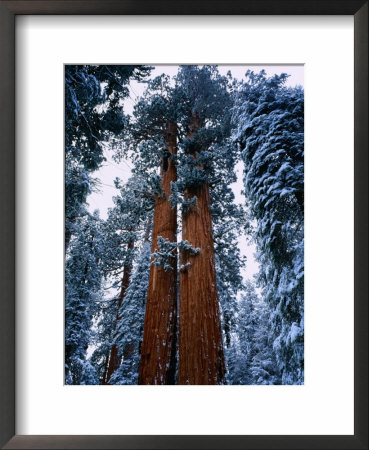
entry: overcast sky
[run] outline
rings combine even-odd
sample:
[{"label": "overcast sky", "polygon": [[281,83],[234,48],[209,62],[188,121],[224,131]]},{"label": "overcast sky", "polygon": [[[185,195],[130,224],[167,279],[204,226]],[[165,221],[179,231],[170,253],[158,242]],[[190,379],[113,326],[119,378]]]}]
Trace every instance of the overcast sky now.
[{"label": "overcast sky", "polygon": [[[130,177],[132,164],[127,160],[122,161],[118,164],[113,161],[111,152],[107,146],[104,154],[107,160],[100,169],[94,173],[94,177],[98,178],[101,182],[101,186],[98,192],[91,193],[87,199],[89,206],[89,210],[92,211],[99,209],[101,218],[106,219],[108,209],[114,205],[112,198],[118,194],[118,190],[114,187],[113,180],[118,177],[124,182]],[[258,72],[264,69],[269,77],[275,74],[286,73],[290,75],[285,84],[292,87],[298,85],[304,86],[304,65],[218,65],[218,69],[221,74],[225,76],[229,70],[234,77],[240,80],[245,78],[245,74],[248,69]],[[239,245],[241,253],[247,257],[247,263],[245,268],[241,268],[244,279],[252,279],[258,270],[258,266],[254,258],[255,246],[247,241],[245,236],[241,235],[239,239]],[[130,96],[124,103],[124,112],[131,115],[136,100],[143,92],[145,87],[144,83],[131,82]],[[243,188],[242,178],[243,164],[238,162],[236,169],[238,180],[232,186],[235,196],[236,203],[244,203],[244,196],[240,193]],[[175,76],[178,70],[178,65],[157,65],[153,70],[150,77],[153,78],[164,73],[171,76]]]}]

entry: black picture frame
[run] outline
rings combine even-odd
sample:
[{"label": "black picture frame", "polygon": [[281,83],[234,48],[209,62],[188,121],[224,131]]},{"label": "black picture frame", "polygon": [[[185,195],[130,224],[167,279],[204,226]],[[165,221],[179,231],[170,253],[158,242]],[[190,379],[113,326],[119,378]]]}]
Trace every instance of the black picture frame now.
[{"label": "black picture frame", "polygon": [[[358,0],[179,0],[18,0],[0,1],[0,205],[0,435],[0,445],[8,449],[171,449],[368,449],[368,1]],[[132,435],[108,436],[15,436],[15,294],[16,290],[15,269],[15,161],[15,16],[22,14],[156,14],[254,15],[354,15],[355,102],[354,159],[355,170],[354,227],[354,269],[355,345],[354,384],[354,435],[342,436],[327,435],[321,436],[281,435],[275,436],[241,436],[136,436]]]}]

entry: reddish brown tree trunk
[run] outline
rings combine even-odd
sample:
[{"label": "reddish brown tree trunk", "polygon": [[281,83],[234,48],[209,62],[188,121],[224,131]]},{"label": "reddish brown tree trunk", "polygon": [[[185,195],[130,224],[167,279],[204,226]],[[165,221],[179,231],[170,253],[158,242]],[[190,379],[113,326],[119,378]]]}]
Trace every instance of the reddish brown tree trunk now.
[{"label": "reddish brown tree trunk", "polygon": [[[130,282],[132,267],[131,259],[129,254],[128,258],[129,262],[124,265],[121,287],[120,295],[119,295],[115,321],[114,328],[114,332],[118,325],[120,318],[119,313],[125,294]],[[109,361],[106,373],[103,380],[103,384],[108,384],[113,373],[120,367],[121,357],[118,353],[118,347],[114,343],[110,351]],[[134,242],[130,241],[128,244],[128,250],[131,251],[134,246]],[[115,331],[114,339],[117,335]]]},{"label": "reddish brown tree trunk", "polygon": [[[189,190],[185,193],[186,198],[196,196],[197,200],[196,204],[182,214],[182,240],[188,240],[193,247],[201,249],[199,254],[192,256],[187,252],[183,252],[181,256],[181,263],[183,268],[180,272],[180,313],[179,336],[179,359],[178,380],[179,384],[224,384],[225,367],[216,277],[210,203],[209,187],[206,182],[199,189]],[[189,136],[193,137],[199,127],[198,120],[194,118]]]},{"label": "reddish brown tree trunk", "polygon": [[[141,350],[138,384],[174,384],[175,378],[176,328],[177,304],[177,257],[172,257],[170,263],[173,269],[166,271],[162,268],[151,264],[150,271],[148,292],[145,316],[143,340]],[[159,236],[167,239],[172,242],[176,240],[177,214],[176,208],[172,208],[168,198],[171,194],[170,182],[176,181],[176,167],[169,154],[176,155],[176,131],[174,123],[169,123],[167,140],[168,154],[163,159],[161,170],[161,181],[162,193],[155,198],[152,243],[152,252],[158,251],[157,240]]]}]

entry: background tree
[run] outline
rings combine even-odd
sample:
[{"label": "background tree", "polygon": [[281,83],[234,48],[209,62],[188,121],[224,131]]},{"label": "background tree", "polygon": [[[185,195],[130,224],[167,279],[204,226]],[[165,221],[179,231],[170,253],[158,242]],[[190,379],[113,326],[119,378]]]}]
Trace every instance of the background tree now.
[{"label": "background tree", "polygon": [[113,375],[110,384],[138,384],[138,376],[139,364],[141,353],[146,302],[148,293],[148,287],[151,257],[151,244],[147,237],[143,244],[142,249],[138,257],[136,267],[130,284],[127,290],[124,301],[120,309],[119,315],[120,319],[118,324],[117,333],[115,340],[119,354],[123,356],[120,366]]},{"label": "background tree", "polygon": [[86,355],[89,344],[92,340],[92,328],[93,320],[98,311],[98,299],[101,294],[102,275],[101,270],[101,222],[97,213],[93,215],[87,215],[78,219],[78,226],[81,231],[73,242],[66,263],[65,280],[65,384],[82,384],[95,380],[92,368],[86,361]]},{"label": "background tree", "polygon": [[260,323],[258,313],[255,308],[259,302],[254,287],[251,282],[247,282],[243,293],[237,305],[237,311],[234,319],[236,323],[232,337],[231,344],[227,349],[229,375],[228,373],[228,380],[229,384],[241,385],[252,385],[254,380],[250,368],[252,360],[255,354],[255,334]]},{"label": "background tree", "polygon": [[151,193],[150,178],[144,180],[132,177],[124,184],[116,180],[115,184],[120,190],[119,195],[114,197],[114,207],[109,209],[108,217],[103,226],[104,239],[103,244],[102,267],[110,295],[105,296],[106,302],[102,301],[98,324],[99,332],[98,347],[95,351],[93,359],[99,368],[102,384],[108,384],[113,373],[119,368],[123,355],[119,350],[116,341],[118,334],[118,325],[121,319],[120,312],[125,300],[127,290],[131,282],[131,275],[135,258],[140,254],[143,236],[147,234],[146,225],[147,219],[151,217],[153,206],[153,194]]},{"label": "background tree", "polygon": [[256,306],[254,310],[257,316],[256,325],[253,336],[253,349],[251,362],[249,362],[248,368],[251,373],[252,384],[259,385],[268,385],[281,384],[281,374],[279,366],[277,363],[276,354],[273,347],[273,343],[274,335],[270,319],[270,309],[266,302],[259,298],[257,303],[253,304]]},{"label": "background tree", "polygon": [[229,384],[242,385],[280,384],[280,380],[276,361],[270,336],[269,321],[269,315],[270,311],[267,304],[263,301],[257,293],[254,284],[247,280],[244,292],[239,299],[237,313],[235,319],[236,325],[232,334],[232,339],[231,346],[227,349],[228,357],[228,367],[229,369],[228,380]]}]

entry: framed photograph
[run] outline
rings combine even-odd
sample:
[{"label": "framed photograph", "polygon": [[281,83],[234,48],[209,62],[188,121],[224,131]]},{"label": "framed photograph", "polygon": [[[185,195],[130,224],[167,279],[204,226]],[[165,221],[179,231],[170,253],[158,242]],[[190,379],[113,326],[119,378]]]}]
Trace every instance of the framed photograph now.
[{"label": "framed photograph", "polygon": [[31,1],[0,1],[1,101],[2,202],[1,237],[1,445],[5,448],[348,448],[368,448],[367,334],[368,326],[368,5],[366,1],[278,2],[187,3],[106,1]]}]

